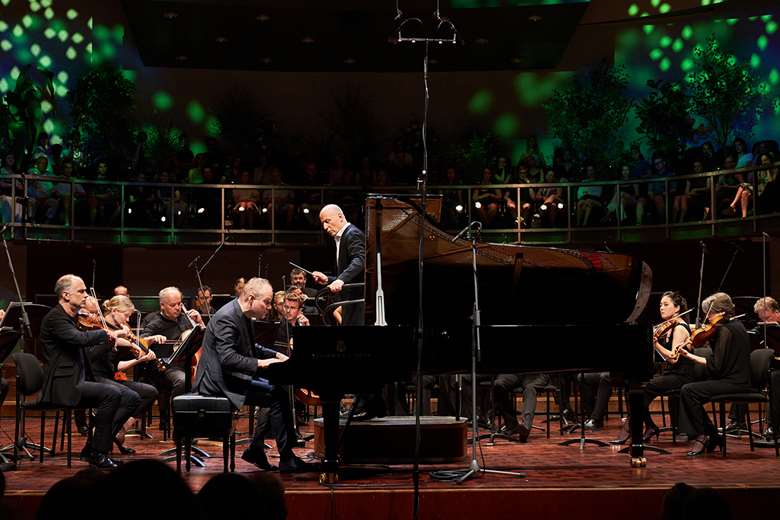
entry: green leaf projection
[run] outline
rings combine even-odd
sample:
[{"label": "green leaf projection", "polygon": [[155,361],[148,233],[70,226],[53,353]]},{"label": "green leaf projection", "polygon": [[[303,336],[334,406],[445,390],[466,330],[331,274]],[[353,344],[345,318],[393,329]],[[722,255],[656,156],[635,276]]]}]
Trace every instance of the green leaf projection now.
[{"label": "green leaf projection", "polygon": [[[40,107],[47,117],[39,130],[49,133],[51,144],[63,143],[73,124],[67,99],[78,80],[91,69],[97,69],[105,63],[117,65],[125,79],[135,83],[138,72],[120,66],[135,61],[134,50],[125,45],[126,28],[122,25],[105,21],[101,18],[98,2],[78,2],[71,0],[0,0],[0,97],[14,90],[22,67],[29,66],[52,73],[54,98]],[[147,123],[152,126],[169,125],[169,121],[189,122],[199,127],[202,135],[217,136],[220,131],[219,121],[206,109],[202,100],[192,99],[178,100],[163,86],[149,99],[137,99],[139,105],[148,105],[147,113],[164,114],[167,122]],[[174,126],[168,129],[181,134],[181,130]],[[178,145],[167,143],[174,148]]]}]

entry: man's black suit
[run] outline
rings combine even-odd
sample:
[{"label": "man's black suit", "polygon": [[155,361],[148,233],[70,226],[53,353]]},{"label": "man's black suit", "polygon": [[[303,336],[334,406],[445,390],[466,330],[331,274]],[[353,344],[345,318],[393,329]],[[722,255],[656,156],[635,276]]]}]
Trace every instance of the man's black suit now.
[{"label": "man's black suit", "polygon": [[201,357],[198,366],[193,391],[206,396],[226,397],[237,410],[244,404],[261,405],[270,407],[268,426],[256,429],[248,451],[262,453],[267,428],[273,429],[276,436],[277,448],[282,460],[292,456],[292,445],[290,441],[295,438],[288,396],[285,390],[257,376],[257,358],[275,357],[275,352],[254,344],[250,320],[242,312],[238,300],[234,299],[216,312],[209,321],[203,341]]},{"label": "man's black suit", "polygon": [[[335,271],[338,275],[328,278],[328,284],[338,279],[347,284],[364,282],[365,262],[365,237],[363,232],[352,224],[348,224],[341,235]],[[345,305],[342,310],[342,325],[363,325],[365,321],[365,303]],[[364,298],[364,288],[346,288],[336,296],[336,301],[359,299]]]},{"label": "man's black suit", "polygon": [[46,362],[46,368],[41,398],[43,402],[72,407],[73,406],[96,408],[92,446],[95,451],[106,454],[110,451],[113,438],[125,422],[131,415],[136,403],[129,403],[124,400],[120,391],[111,385],[95,382],[84,352],[84,348],[109,341],[105,331],[80,331],[76,325],[76,319],[67,314],[59,303],[49,311],[42,321],[40,337]]}]

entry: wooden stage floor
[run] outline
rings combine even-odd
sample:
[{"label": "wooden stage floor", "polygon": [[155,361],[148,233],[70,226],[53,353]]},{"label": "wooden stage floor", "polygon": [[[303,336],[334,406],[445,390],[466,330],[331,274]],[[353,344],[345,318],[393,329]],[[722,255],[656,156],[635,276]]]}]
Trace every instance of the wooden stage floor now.
[{"label": "wooden stage floor", "polygon": [[[710,486],[721,491],[732,508],[735,518],[761,518],[780,506],[780,462],[771,449],[759,449],[751,453],[746,438],[730,440],[727,458],[714,454],[692,459],[686,456],[687,443],[673,444],[669,433],[662,436],[657,445],[671,451],[669,455],[648,454],[647,468],[632,469],[627,455],[617,453],[617,448],[588,446],[582,452],[577,446],[563,447],[556,444],[566,437],[559,437],[556,424],[551,440],[547,440],[542,432],[534,432],[528,444],[515,444],[500,440],[493,446],[482,443],[480,463],[491,469],[517,469],[527,474],[524,478],[484,474],[458,485],[432,480],[429,474],[430,469],[465,467],[468,462],[432,467],[424,465],[421,477],[421,518],[431,519],[448,518],[560,518],[571,515],[579,520],[590,518],[659,519],[664,492],[677,481],[696,486]],[[284,476],[290,519],[399,519],[412,517],[412,478],[410,466],[393,466],[381,475],[343,482],[331,487],[319,486],[316,473]],[[74,433],[75,461],[69,470],[62,454],[43,462],[24,461],[19,470],[6,473],[6,502],[15,512],[18,520],[31,519],[41,497],[53,483],[87,466],[76,458],[85,438]],[[154,440],[128,437],[127,445],[137,449],[137,454],[124,460],[145,457],[158,457],[159,451],[172,446],[172,442],[161,442],[161,433],[153,429]],[[222,459],[218,457],[208,460],[208,468],[194,469],[184,477],[195,491],[222,468]],[[611,415],[608,428],[591,436],[603,440],[613,439],[618,434],[619,420]],[[237,449],[236,471],[249,476],[255,473],[254,467],[239,458],[242,449],[240,445]],[[4,419],[0,425],[1,444],[8,442],[13,431],[13,421]],[[202,443],[201,447],[216,454],[222,453],[218,443]],[[36,439],[36,421],[28,420],[29,433]],[[304,448],[296,451],[305,458],[311,450]]]}]

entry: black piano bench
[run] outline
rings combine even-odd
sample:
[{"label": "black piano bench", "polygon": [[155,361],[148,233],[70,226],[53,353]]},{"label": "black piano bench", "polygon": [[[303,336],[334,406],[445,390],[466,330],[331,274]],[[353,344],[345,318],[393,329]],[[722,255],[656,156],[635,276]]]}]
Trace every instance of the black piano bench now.
[{"label": "black piano bench", "polygon": [[233,410],[227,398],[221,397],[209,397],[193,394],[176,396],[173,400],[173,418],[174,428],[173,435],[176,445],[176,457],[177,471],[181,471],[182,447],[185,451],[186,471],[190,472],[192,445],[193,439],[197,437],[204,437],[222,440],[223,446],[223,471],[228,472],[228,459],[230,463],[230,470],[235,471],[235,432],[233,426]]}]

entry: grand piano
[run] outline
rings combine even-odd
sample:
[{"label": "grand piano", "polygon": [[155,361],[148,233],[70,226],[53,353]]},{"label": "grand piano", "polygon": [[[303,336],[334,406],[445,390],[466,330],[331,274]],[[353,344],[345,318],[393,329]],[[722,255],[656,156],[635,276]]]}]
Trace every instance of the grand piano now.
[{"label": "grand piano", "polygon": [[[381,266],[387,327],[363,327],[301,328],[294,331],[296,350],[289,362],[269,367],[268,378],[277,383],[304,385],[318,391],[322,397],[326,449],[323,475],[337,475],[338,402],[345,393],[355,393],[377,384],[407,379],[416,371],[416,334],[418,315],[418,234],[422,228],[424,239],[424,320],[422,370],[424,374],[467,373],[471,368],[473,290],[471,240],[457,239],[437,226],[442,198],[431,197],[427,204],[424,218],[415,198],[369,194],[366,205],[366,323],[374,323],[374,297],[377,287],[377,241],[381,247]],[[649,267],[626,254],[510,244],[479,243],[476,251],[482,314],[481,353],[477,373],[613,371],[633,384],[649,379],[653,369],[653,354],[649,328],[636,323],[647,302],[653,277]],[[642,457],[641,424],[632,424],[632,458],[638,460]]]}]

